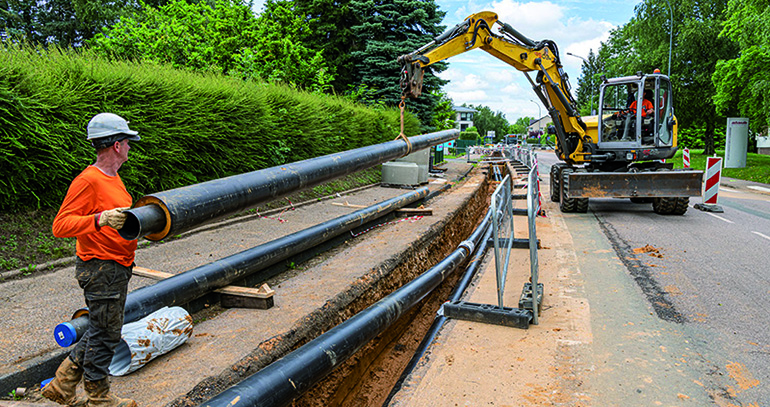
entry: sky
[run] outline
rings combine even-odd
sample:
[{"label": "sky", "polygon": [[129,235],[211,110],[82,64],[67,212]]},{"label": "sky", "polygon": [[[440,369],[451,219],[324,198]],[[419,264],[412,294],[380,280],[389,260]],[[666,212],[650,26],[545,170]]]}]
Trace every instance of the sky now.
[{"label": "sky", "polygon": [[[518,31],[534,41],[546,39],[554,40],[559,49],[563,66],[569,77],[573,95],[576,96],[577,84],[583,60],[566,54],[568,52],[587,58],[590,50],[597,51],[601,42],[608,39],[610,30],[629,21],[638,2],[626,0],[565,0],[520,2],[511,0],[488,1],[484,0],[435,0],[441,10],[447,13],[441,25],[452,27],[461,22],[469,15],[483,11],[497,12],[500,21],[510,24]],[[511,124],[521,117],[541,117],[547,114],[544,107],[540,104],[524,74],[481,50],[477,49],[446,60],[450,66],[438,76],[451,82],[443,87],[456,106],[467,104],[488,106],[495,112],[502,112]],[[254,0],[253,11],[261,11],[264,0]],[[433,39],[426,37],[425,44]]]},{"label": "sky", "polygon": [[[554,40],[558,46],[563,66],[569,77],[573,95],[575,97],[583,60],[566,54],[568,52],[587,58],[590,50],[597,52],[601,42],[608,39],[610,30],[629,21],[637,2],[625,0],[579,0],[519,2],[511,0],[488,1],[482,0],[435,0],[441,9],[447,12],[442,24],[451,27],[461,22],[470,15],[482,11],[497,12],[499,21],[507,23],[524,35],[536,42],[545,39]],[[451,81],[443,88],[456,105],[468,104],[489,106],[495,112],[503,112],[510,123],[523,116],[542,117],[548,113],[540,103],[523,73],[479,49],[476,49],[449,59],[449,68],[438,75]],[[529,73],[533,80],[535,74]]]}]

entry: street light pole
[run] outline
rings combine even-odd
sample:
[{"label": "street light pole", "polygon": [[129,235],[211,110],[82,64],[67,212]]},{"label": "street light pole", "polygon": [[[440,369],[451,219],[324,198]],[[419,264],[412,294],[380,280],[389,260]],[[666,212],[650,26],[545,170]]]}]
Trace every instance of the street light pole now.
[{"label": "street light pole", "polygon": [[670,42],[669,53],[668,68],[668,72],[667,74],[670,78],[671,62],[672,54],[673,32],[673,13],[670,2],[669,0],[666,0],[669,8],[670,14]]},{"label": "street light pole", "polygon": [[[592,106],[593,100],[593,93],[594,89],[593,84],[593,75],[590,75],[589,80],[589,86],[591,90],[589,97],[590,101],[590,105],[589,110],[590,114],[593,114],[593,110]],[[588,66],[589,70],[591,69],[591,65],[588,59],[585,58],[581,56],[568,52],[567,51],[567,55],[582,59],[586,64]]]},{"label": "street light pole", "polygon": [[538,132],[538,136],[540,136],[539,131],[540,133],[540,121],[542,116],[541,115],[541,108],[540,104],[532,100],[529,101],[537,105],[538,109],[538,116],[537,120],[538,128],[537,127]]}]

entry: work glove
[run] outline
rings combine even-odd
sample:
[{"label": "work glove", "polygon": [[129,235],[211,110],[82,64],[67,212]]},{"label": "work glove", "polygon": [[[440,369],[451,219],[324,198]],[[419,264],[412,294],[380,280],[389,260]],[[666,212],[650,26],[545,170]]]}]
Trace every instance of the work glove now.
[{"label": "work glove", "polygon": [[99,214],[98,221],[98,225],[101,227],[106,225],[116,230],[122,228],[128,216],[122,212],[125,210],[130,208],[126,207],[123,207],[104,211]]}]

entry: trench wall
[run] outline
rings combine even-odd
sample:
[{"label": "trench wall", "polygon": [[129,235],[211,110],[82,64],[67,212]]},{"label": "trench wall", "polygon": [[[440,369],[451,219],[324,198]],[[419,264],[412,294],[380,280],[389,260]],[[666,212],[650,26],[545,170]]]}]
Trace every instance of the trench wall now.
[{"label": "trench wall", "polygon": [[[196,406],[251,375],[380,300],[431,267],[450,253],[472,232],[487,208],[487,181],[477,168],[466,182],[477,183],[472,191],[460,191],[457,185],[448,192],[436,198],[430,205],[453,205],[453,209],[424,232],[407,250],[394,254],[351,283],[348,288],[327,301],[324,305],[296,322],[289,330],[264,341],[248,355],[224,371],[202,381],[186,394],[169,403],[168,407]],[[340,367],[339,372],[349,371],[356,362],[355,356]],[[330,394],[339,386],[326,384],[326,389],[319,392]],[[332,380],[340,373],[332,373]],[[311,389],[311,393],[319,390]]]}]

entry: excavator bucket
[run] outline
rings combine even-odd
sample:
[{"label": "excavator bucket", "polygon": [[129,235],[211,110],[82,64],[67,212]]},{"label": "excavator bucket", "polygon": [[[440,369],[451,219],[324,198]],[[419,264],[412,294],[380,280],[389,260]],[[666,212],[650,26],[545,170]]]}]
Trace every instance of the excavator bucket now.
[{"label": "excavator bucket", "polygon": [[687,197],[700,196],[703,174],[702,170],[672,171],[655,171],[612,173],[603,172],[599,173],[581,172],[574,172],[569,175],[569,198],[595,198],[599,197],[614,198],[634,198]]}]

